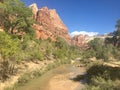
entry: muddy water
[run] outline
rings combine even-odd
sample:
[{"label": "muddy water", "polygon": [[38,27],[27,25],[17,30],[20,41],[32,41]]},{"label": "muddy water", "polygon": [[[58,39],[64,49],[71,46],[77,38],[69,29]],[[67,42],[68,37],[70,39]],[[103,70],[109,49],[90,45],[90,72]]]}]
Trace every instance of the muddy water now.
[{"label": "muddy water", "polygon": [[17,90],[80,90],[85,86],[80,82],[76,82],[70,79],[78,75],[79,74],[81,74],[85,72],[85,69],[81,67],[79,67],[79,68],[72,65],[64,65],[62,66],[61,66],[57,68],[51,70],[46,73],[40,77],[36,79],[32,80],[28,83],[23,86],[18,88]]}]

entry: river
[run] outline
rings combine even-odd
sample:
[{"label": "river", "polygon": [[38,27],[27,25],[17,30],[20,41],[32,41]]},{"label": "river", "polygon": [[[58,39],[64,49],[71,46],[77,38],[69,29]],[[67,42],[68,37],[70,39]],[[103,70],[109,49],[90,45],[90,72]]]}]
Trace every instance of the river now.
[{"label": "river", "polygon": [[28,83],[23,86],[18,87],[18,89],[16,90],[80,90],[84,88],[84,84],[83,83],[79,81],[80,82],[76,82],[70,79],[73,78],[80,74],[83,74],[85,72],[85,68],[83,67],[77,67],[73,65],[63,65],[61,66],[60,66],[56,68],[51,70],[44,74],[40,77],[32,80]]}]

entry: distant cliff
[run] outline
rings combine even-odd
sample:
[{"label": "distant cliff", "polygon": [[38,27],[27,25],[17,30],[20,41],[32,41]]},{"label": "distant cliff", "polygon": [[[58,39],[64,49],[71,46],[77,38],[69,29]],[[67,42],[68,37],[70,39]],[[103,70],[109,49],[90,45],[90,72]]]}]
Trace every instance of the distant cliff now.
[{"label": "distant cliff", "polygon": [[33,27],[36,31],[37,38],[44,39],[50,38],[54,41],[55,41],[57,37],[61,37],[68,42],[70,42],[70,37],[68,33],[68,29],[67,28],[63,22],[60,18],[55,9],[49,9],[46,7],[44,7],[40,9],[38,9],[36,4],[35,3],[29,6],[32,10],[33,14],[33,17],[37,23],[34,24]]},{"label": "distant cliff", "polygon": [[101,35],[91,36],[80,34],[81,35],[77,35],[71,38],[71,41],[74,46],[77,46],[83,48],[87,48],[88,47],[87,43],[95,38],[99,38],[105,40],[105,38],[111,38],[113,37],[107,34],[105,35]]},{"label": "distant cliff", "polygon": [[72,37],[71,41],[74,46],[77,46],[83,48],[83,47],[87,47],[87,41],[88,43],[87,38],[87,36],[81,34],[73,37]]}]

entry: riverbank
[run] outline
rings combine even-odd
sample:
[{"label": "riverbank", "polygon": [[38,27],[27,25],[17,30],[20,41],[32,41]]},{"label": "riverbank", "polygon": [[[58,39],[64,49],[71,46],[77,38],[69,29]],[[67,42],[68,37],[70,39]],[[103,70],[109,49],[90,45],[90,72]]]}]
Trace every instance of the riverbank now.
[{"label": "riverbank", "polygon": [[63,60],[59,60],[58,58],[58,60],[54,59],[50,60],[36,61],[32,62],[34,61],[26,62],[24,61],[19,64],[18,63],[16,67],[17,69],[17,73],[9,78],[9,79],[4,82],[0,82],[0,90],[16,90],[16,88],[25,84],[31,81],[32,79],[40,77],[41,75],[47,72],[52,69],[61,65],[71,63],[71,61],[67,59]]},{"label": "riverbank", "polygon": [[23,86],[18,87],[17,90],[82,90],[84,88],[84,84],[83,83],[79,81],[75,81],[72,79],[70,78],[75,78],[75,77],[84,73],[85,72],[85,68],[83,67],[77,67],[73,65],[69,65],[71,64],[67,65],[60,65],[59,67],[52,69],[44,74],[42,76],[32,80],[31,81],[27,83]]},{"label": "riverbank", "polygon": [[[80,75],[84,73],[85,71],[85,67],[79,67],[79,63],[78,65],[74,64],[70,64],[70,61],[71,60],[55,60],[55,59],[53,60],[38,61],[34,62],[23,62],[17,66],[18,70],[17,74],[13,76],[8,80],[3,83],[0,83],[0,90],[61,90],[65,90],[69,88],[69,90],[81,90],[84,86],[85,85],[81,82],[80,81],[76,82],[72,79],[78,76],[76,75]],[[44,77],[44,73],[46,75],[44,79],[40,82],[40,80],[38,79]],[[51,76],[51,74],[47,74],[45,73],[49,73],[49,71],[53,73]],[[39,89],[33,89],[33,87],[38,87]],[[40,83],[42,83],[40,88],[39,86]],[[64,68],[62,67],[61,69],[61,66],[65,66]],[[35,81],[33,80],[39,80],[39,81]],[[29,85],[29,83],[32,83],[32,84]],[[45,85],[43,85],[44,83],[45,81]],[[68,66],[65,65],[69,64]],[[33,84],[33,82],[34,82],[36,83]],[[60,67],[60,71],[59,69]],[[55,73],[54,71],[55,69]],[[24,88],[25,85],[25,89]],[[42,89],[40,89],[41,87]],[[59,70],[56,70],[57,69]]]},{"label": "riverbank", "polygon": [[80,82],[76,82],[70,79],[72,77],[76,77],[76,76],[81,74],[79,73],[84,73],[85,71],[85,69],[83,68],[79,68],[78,72],[77,69],[75,72],[71,72],[64,74],[58,74],[50,79],[48,83],[49,83],[47,89],[45,90],[82,90],[84,88],[84,84],[83,83],[79,81]]},{"label": "riverbank", "polygon": [[[29,61],[31,62],[25,62],[25,61],[20,64],[16,65],[17,71],[17,73],[9,78],[9,79],[4,82],[0,82],[0,90],[4,90],[7,86],[8,87],[14,86],[15,83],[17,83],[20,77],[27,73],[32,73],[33,71],[40,70],[42,71],[44,69],[50,64],[54,63],[54,60],[48,60],[44,61],[39,61],[35,62]],[[32,79],[32,76],[31,77]]]}]

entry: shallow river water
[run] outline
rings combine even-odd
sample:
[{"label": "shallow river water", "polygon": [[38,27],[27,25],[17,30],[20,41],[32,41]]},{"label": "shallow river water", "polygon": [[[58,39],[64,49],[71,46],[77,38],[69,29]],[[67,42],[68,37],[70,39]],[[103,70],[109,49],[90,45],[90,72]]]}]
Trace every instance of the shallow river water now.
[{"label": "shallow river water", "polygon": [[84,84],[83,83],[79,81],[80,82],[76,82],[70,79],[73,78],[80,74],[83,74],[85,71],[84,67],[77,67],[73,65],[63,65],[61,66],[60,66],[56,68],[51,70],[44,74],[40,77],[32,80],[28,83],[23,86],[20,87],[16,90],[81,90],[84,86]]}]

